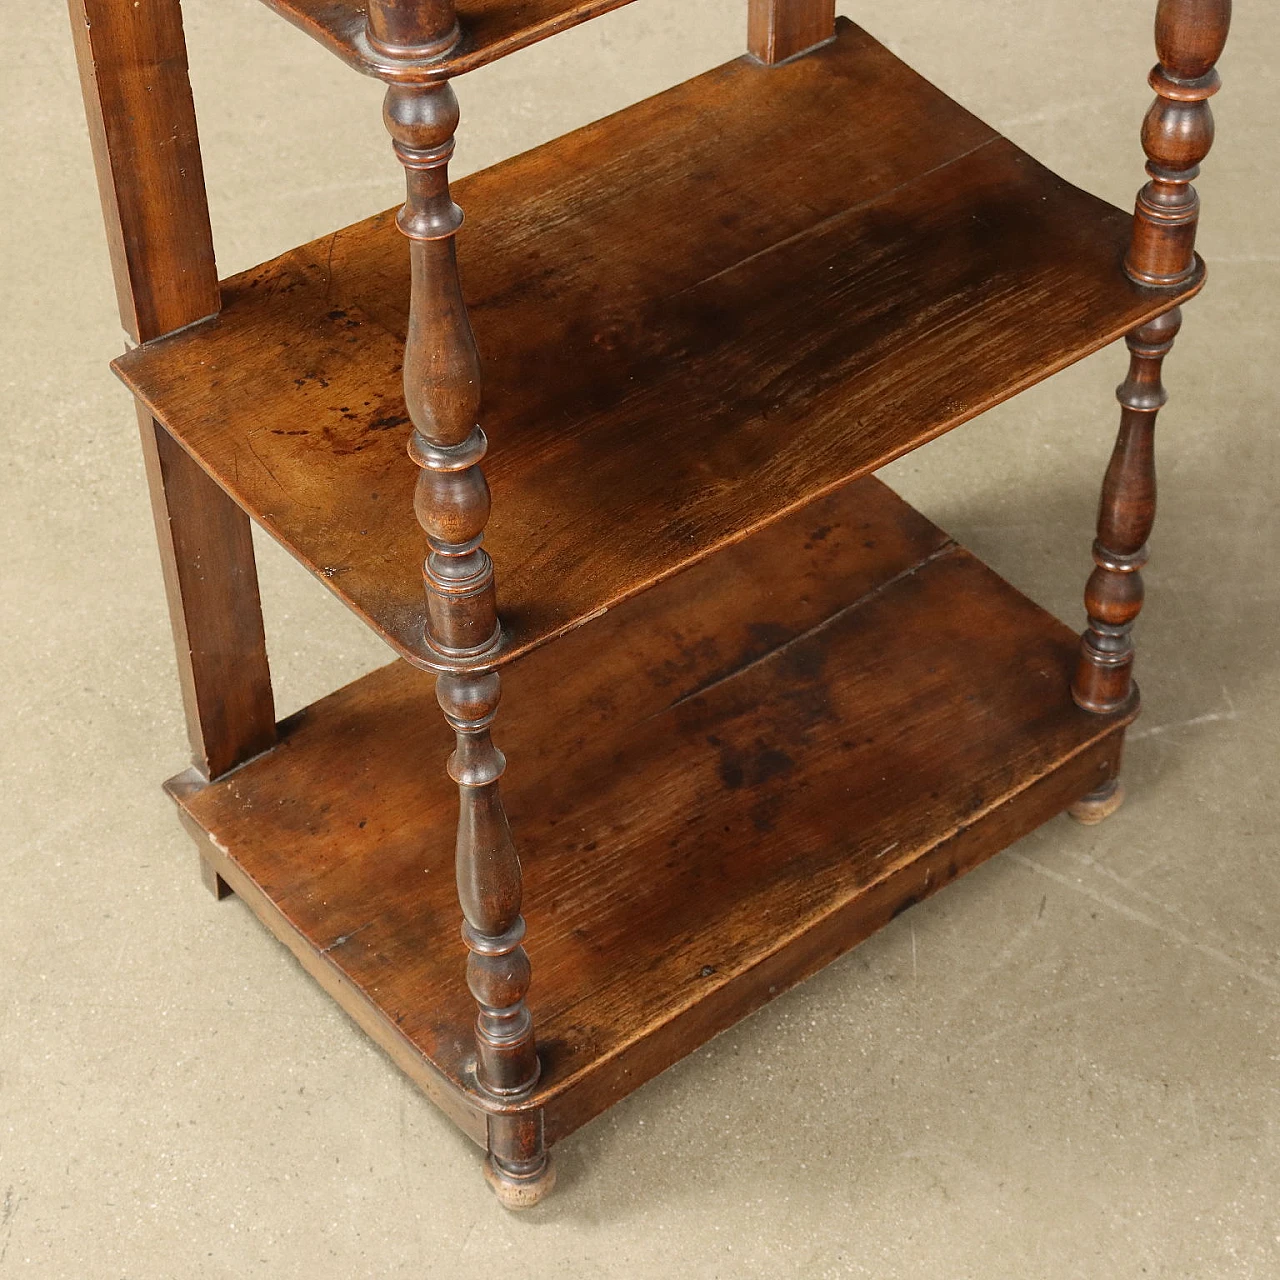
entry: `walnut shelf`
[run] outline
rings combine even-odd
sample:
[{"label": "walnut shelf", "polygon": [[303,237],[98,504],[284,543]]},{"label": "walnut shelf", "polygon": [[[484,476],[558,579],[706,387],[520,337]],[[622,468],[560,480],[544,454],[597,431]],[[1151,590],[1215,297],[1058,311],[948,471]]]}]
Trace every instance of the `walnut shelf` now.
[{"label": "walnut shelf", "polygon": [[[1057,178],[923,80],[857,27],[841,21],[836,42],[783,67],[764,68],[747,57],[454,185],[469,220],[459,239],[462,278],[482,358],[493,516],[484,536],[495,563],[508,662],[790,511],[925,442],[1172,308],[1199,288],[1199,275],[1177,290],[1138,288],[1120,270],[1133,219]],[[226,281],[221,315],[120,357],[115,368],[156,417],[227,492],[412,663],[424,664],[421,532],[412,513],[413,469],[403,455],[409,428],[400,380],[408,303],[408,253],[390,214],[379,215]]]},{"label": "walnut shelf", "polygon": [[[218,282],[178,0],[72,0],[75,35],[123,323],[139,345],[114,364],[136,397],[195,765],[168,784],[218,897],[233,889],[370,1035],[486,1150],[485,1174],[504,1206],[529,1208],[555,1185],[549,1146],[726,1027],[1056,813],[1096,823],[1118,808],[1123,733],[1138,711],[1133,639],[1155,511],[1155,429],[1182,304],[1202,287],[1195,180],[1208,151],[1232,0],[1156,0],[1156,95],[1141,128],[1148,178],[1130,215],[1070,186],[927,83],[823,0],[748,0],[748,56],[460,183],[447,173],[461,114],[449,78],[627,0],[366,0],[265,0],[386,87],[382,117],[405,177],[406,204]],[[1079,638],[1005,583],[868,473],[1123,335],[1130,353],[1117,440],[1105,473]],[[398,652],[402,658],[276,725],[250,522],[258,521]]]},{"label": "walnut shelf", "polygon": [[457,16],[462,35],[458,45],[445,56],[413,69],[379,55],[369,44],[365,30],[368,5],[357,0],[262,0],[272,9],[364,74],[402,80],[432,80],[454,77],[632,2],[628,0],[460,0]]},{"label": "walnut shelf", "polygon": [[[545,1106],[547,1141],[555,1142],[707,1039],[1114,775],[1128,714],[1097,717],[1074,706],[1068,688],[1079,639],[989,571],[875,479],[867,478],[676,578],[510,670],[503,706],[507,809],[523,841],[524,910],[536,948],[536,979],[529,994],[544,1070],[529,1107]],[[362,1026],[476,1141],[484,1142],[484,1115],[473,1107],[471,1015],[451,858],[457,794],[435,762],[448,754],[453,736],[429,709],[431,677],[397,662],[328,697],[283,725],[280,745],[212,785],[186,775],[169,784],[214,867]]]}]

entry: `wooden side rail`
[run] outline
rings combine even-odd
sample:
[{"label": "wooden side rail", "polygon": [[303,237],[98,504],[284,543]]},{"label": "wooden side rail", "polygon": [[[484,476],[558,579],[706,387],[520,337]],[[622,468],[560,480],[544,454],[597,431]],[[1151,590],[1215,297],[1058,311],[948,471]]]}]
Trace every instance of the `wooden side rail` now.
[{"label": "wooden side rail", "polygon": [[456,46],[461,36],[454,0],[375,0],[368,7],[366,32],[369,42],[375,51],[391,60],[422,61],[444,55]]},{"label": "wooden side rail", "polygon": [[[220,300],[179,0],[151,0],[140,6],[124,0],[70,0],[70,14],[122,322],[132,342],[144,343],[217,312]],[[275,742],[275,717],[249,520],[161,426],[140,409],[142,442],[177,652],[177,660],[195,766],[207,778],[216,778]]]}]

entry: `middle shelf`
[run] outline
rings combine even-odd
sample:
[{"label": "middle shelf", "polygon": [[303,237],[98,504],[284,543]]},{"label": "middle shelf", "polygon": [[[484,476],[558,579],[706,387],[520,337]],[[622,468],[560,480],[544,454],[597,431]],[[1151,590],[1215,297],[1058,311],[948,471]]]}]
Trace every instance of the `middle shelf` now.
[{"label": "middle shelf", "polygon": [[[495,563],[508,662],[841,484],[875,469],[1115,339],[1194,293],[1142,291],[1121,274],[1130,216],[1065,183],[942,94],[857,27],[842,20],[835,43],[775,69],[744,58],[454,185],[469,220],[458,241],[463,283],[482,357],[493,515],[485,538]],[[422,537],[411,508],[417,469],[404,454],[409,429],[400,382],[408,293],[408,250],[388,211],[226,281],[221,315],[120,357],[115,368],[156,417],[232,497],[412,663],[423,661]]]}]

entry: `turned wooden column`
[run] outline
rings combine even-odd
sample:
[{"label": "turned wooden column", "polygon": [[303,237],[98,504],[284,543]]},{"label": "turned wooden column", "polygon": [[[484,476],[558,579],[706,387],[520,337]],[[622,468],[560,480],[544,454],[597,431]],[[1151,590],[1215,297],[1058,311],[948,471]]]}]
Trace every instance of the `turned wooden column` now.
[{"label": "turned wooden column", "polygon": [[416,61],[437,57],[449,52],[458,42],[460,35],[454,0],[372,0],[368,7],[366,33],[371,47],[388,57]]},{"label": "turned wooden column", "polygon": [[[470,953],[465,977],[479,1009],[475,1026],[477,1087],[492,1104],[517,1104],[529,1098],[540,1076],[532,1020],[524,999],[531,980],[530,962],[522,945],[526,926],[521,914],[521,871],[498,786],[507,761],[489,736],[501,693],[497,672],[480,675],[444,673],[437,678],[437,699],[456,736],[457,746],[447,765],[461,796],[456,852],[456,877],[463,918],[462,933]],[[550,1191],[554,1176],[544,1144],[542,1111],[489,1110],[489,1156],[485,1172],[503,1203],[516,1209],[535,1203]]]},{"label": "turned wooden column", "polygon": [[[461,290],[454,241],[464,215],[450,197],[448,170],[459,114],[456,96],[447,81],[422,85],[392,84],[385,95],[384,120],[406,173],[407,197],[397,223],[411,245],[411,299],[404,368],[404,395],[413,426],[408,453],[420,469],[413,505],[425,535],[425,640],[438,661],[437,700],[457,739],[447,767],[460,792],[455,868],[467,950],[466,980],[477,1005],[475,1079],[476,1100],[488,1114],[487,1176],[502,1202],[513,1209],[537,1203],[551,1188],[554,1177],[544,1142],[542,1111],[526,1107],[540,1076],[532,1020],[524,999],[532,976],[523,944],[521,871],[498,786],[506,761],[489,736],[500,697],[500,678],[491,665],[501,646],[492,563],[482,543],[491,497],[480,465],[488,445],[477,420],[481,396],[479,357]],[[382,53],[417,63],[448,50],[459,38],[453,6],[440,0],[385,0],[370,7],[368,38]]]},{"label": "turned wooden column", "polygon": [[1219,91],[1221,81],[1215,65],[1225,46],[1231,17],[1231,0],[1160,0],[1155,21],[1158,62],[1148,78],[1157,95],[1143,122],[1142,137],[1150,180],[1138,194],[1132,242],[1125,264],[1126,273],[1136,282],[1155,287],[1180,286],[1192,278],[1198,269],[1194,249],[1200,203],[1193,182],[1214,141],[1214,120],[1207,100]]},{"label": "turned wooden column", "polygon": [[1181,310],[1176,308],[1130,334],[1126,340],[1131,356],[1129,375],[1116,392],[1122,407],[1120,430],[1105,477],[1093,553],[1095,567],[1086,586],[1085,601],[1088,621],[1073,689],[1074,701],[1087,710],[1104,714],[1124,708],[1137,693],[1131,678],[1134,653],[1130,632],[1143,603],[1144,592],[1141,571],[1148,558],[1146,543],[1153,525],[1156,506],[1154,432],[1157,414],[1168,398],[1161,381],[1161,367],[1181,325]]},{"label": "turned wooden column", "polygon": [[[1131,631],[1143,604],[1142,570],[1156,510],[1155,429],[1157,414],[1167,399],[1160,370],[1181,325],[1181,311],[1177,307],[1129,335],[1130,373],[1117,392],[1122,408],[1120,430],[1104,483],[1093,555],[1095,566],[1084,593],[1088,620],[1072,690],[1075,701],[1086,710],[1102,714],[1122,710],[1138,697],[1132,676],[1134,653]],[[1213,142],[1214,126],[1208,99],[1221,87],[1215,64],[1226,44],[1232,0],[1159,0],[1156,22],[1157,64],[1149,79],[1158,96],[1145,117],[1142,136],[1150,179],[1138,194],[1131,245],[1123,268],[1134,282],[1153,289],[1185,287],[1203,269],[1194,250],[1200,200],[1192,183]],[[1071,809],[1082,822],[1099,821],[1119,806],[1124,792],[1114,777]]]}]

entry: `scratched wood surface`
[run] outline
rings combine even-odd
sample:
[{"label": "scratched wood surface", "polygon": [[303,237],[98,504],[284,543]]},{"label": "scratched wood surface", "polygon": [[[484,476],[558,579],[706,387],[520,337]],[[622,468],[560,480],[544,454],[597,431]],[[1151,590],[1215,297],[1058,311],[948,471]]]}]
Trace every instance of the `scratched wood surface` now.
[{"label": "scratched wood surface", "polygon": [[[459,237],[462,278],[481,352],[493,516],[485,534],[495,565],[509,660],[839,484],[943,432],[1175,304],[1126,281],[1119,268],[1131,219],[1054,177],[925,82],[857,28],[842,22],[837,41],[780,68],[742,60],[455,185],[469,219]],[[411,661],[422,657],[421,534],[411,512],[415,469],[403,455],[409,431],[400,380],[408,292],[407,251],[388,213],[301,248],[229,281],[218,319],[120,358],[116,368],[174,434],[254,516]]]},{"label": "scratched wood surface", "polygon": [[[552,1141],[923,897],[1089,791],[1117,765],[1122,717],[1097,717],[1075,707],[1068,692],[1076,637],[974,560],[877,481],[867,478],[693,569],[511,669],[496,737],[509,758],[505,794],[522,860],[532,982],[528,996],[545,1071],[530,1105],[544,1105]],[[457,1114],[474,1048],[452,860],[457,796],[441,767],[453,737],[431,707],[431,677],[398,662],[329,697],[284,726],[281,745],[215,785],[173,787],[225,875],[398,1061]]]}]

